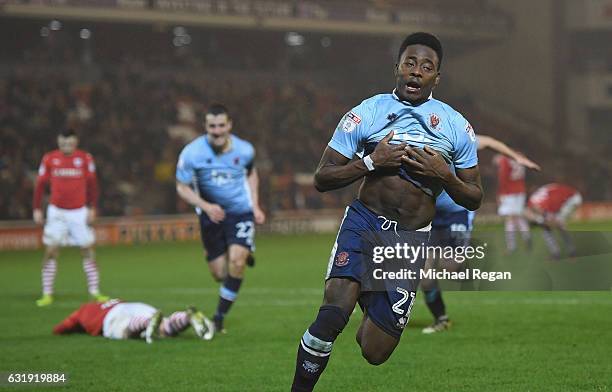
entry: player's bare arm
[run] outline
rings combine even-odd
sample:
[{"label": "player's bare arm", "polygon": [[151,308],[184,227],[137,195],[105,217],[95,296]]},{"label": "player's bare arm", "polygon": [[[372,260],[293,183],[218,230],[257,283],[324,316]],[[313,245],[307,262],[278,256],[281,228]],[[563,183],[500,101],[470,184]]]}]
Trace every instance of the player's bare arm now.
[{"label": "player's bare arm", "polygon": [[91,207],[88,209],[87,218],[87,223],[89,224],[93,224],[97,216],[97,212],[95,207]]},{"label": "player's bare arm", "polygon": [[43,213],[41,209],[34,209],[33,212],[33,219],[35,223],[40,225],[44,223],[44,218]]},{"label": "player's bare arm", "polygon": [[407,157],[402,158],[403,162],[412,168],[413,173],[425,176],[440,179],[444,188],[453,200],[460,205],[470,210],[475,210],[479,208],[483,197],[483,193],[478,166],[466,169],[457,169],[455,175],[450,169],[448,165],[440,154],[426,145],[423,149],[406,147]]},{"label": "player's bare arm", "polygon": [[266,215],[260,207],[258,194],[259,178],[258,173],[256,168],[252,168],[247,178],[250,190],[252,203],[253,203],[253,211],[256,224],[263,224],[265,221]]},{"label": "player's bare arm", "polygon": [[225,217],[225,212],[222,207],[217,204],[211,203],[204,200],[187,184],[177,181],[176,186],[177,192],[181,198],[191,205],[199,208],[203,210],[211,220],[215,223],[222,221]]},{"label": "player's bare arm", "polygon": [[[354,160],[350,160],[330,147],[326,147],[315,174],[315,186],[318,191],[323,192],[341,188],[346,186],[367,175],[370,171],[365,163],[364,159]],[[401,159],[405,154],[404,149],[406,145],[405,143],[395,145],[389,143],[393,136],[394,132],[392,131],[379,142],[374,151],[369,155],[375,170],[390,169],[396,169],[400,167],[402,162]]]},{"label": "player's bare arm", "polygon": [[42,198],[45,188],[48,186],[49,180],[48,181],[49,172],[46,166],[46,161],[44,156],[39,169],[39,175],[38,175],[35,187],[33,201],[33,219],[36,224],[42,225],[44,222],[44,215],[41,207],[42,203]]},{"label": "player's bare arm", "polygon": [[492,137],[484,135],[477,135],[478,143],[478,150],[489,148],[499,153],[507,156],[512,159],[516,161],[520,164],[530,169],[540,171],[541,169],[539,165],[528,158],[523,154],[513,149],[501,141]]}]

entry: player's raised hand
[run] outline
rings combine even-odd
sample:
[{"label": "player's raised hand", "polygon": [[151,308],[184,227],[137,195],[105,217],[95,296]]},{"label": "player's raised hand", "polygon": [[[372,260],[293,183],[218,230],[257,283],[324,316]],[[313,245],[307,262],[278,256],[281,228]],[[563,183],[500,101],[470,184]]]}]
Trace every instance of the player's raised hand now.
[{"label": "player's raised hand", "polygon": [[396,144],[390,144],[395,132],[392,130],[379,142],[370,156],[376,169],[383,168],[397,168],[401,166],[402,162],[402,157],[404,157],[406,153],[405,151],[406,143]]},{"label": "player's raised hand", "polygon": [[405,149],[407,156],[402,158],[403,163],[410,167],[412,172],[419,175],[441,179],[446,177],[450,172],[449,166],[444,159],[438,152],[427,146],[422,149],[408,146]]},{"label": "player's raised hand", "polygon": [[218,223],[224,220],[225,218],[225,212],[222,207],[217,204],[213,204],[207,203],[202,208],[209,218],[213,223]]},{"label": "player's raised hand", "polygon": [[520,153],[516,156],[515,160],[520,164],[530,169],[537,170],[535,171],[539,171],[541,170],[540,166],[536,163],[527,158],[526,156],[521,153]]},{"label": "player's raised hand", "polygon": [[35,223],[40,225],[43,224],[44,220],[43,213],[41,209],[35,209],[33,212],[33,219]]}]

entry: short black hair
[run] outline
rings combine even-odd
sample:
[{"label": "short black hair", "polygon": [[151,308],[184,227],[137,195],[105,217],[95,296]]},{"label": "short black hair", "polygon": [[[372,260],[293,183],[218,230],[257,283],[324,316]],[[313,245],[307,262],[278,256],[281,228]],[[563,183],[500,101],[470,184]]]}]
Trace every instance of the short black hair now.
[{"label": "short black hair", "polygon": [[218,103],[213,103],[215,104],[210,105],[206,113],[207,114],[218,115],[222,114],[226,114],[229,119],[230,116],[227,107],[222,104]]},{"label": "short black hair", "polygon": [[435,51],[438,57],[438,71],[441,67],[443,54],[442,46],[440,40],[434,35],[430,33],[424,32],[417,32],[409,35],[405,38],[400,47],[397,60],[399,62],[403,53],[408,46],[413,45],[421,45],[426,46],[430,48]]},{"label": "short black hair", "polygon": [[76,131],[73,129],[68,128],[68,129],[61,130],[58,135],[58,136],[67,137],[73,137],[71,136],[77,137]]}]

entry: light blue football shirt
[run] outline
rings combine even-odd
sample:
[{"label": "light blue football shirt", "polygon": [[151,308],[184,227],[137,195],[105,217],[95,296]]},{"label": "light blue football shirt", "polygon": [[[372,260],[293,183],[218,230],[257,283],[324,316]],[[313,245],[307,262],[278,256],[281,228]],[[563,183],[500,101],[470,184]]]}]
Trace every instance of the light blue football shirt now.
[{"label": "light blue football shirt", "polygon": [[443,214],[463,211],[467,210],[467,209],[454,202],[447,192],[443,191],[437,198],[435,207],[436,211],[436,216]]},{"label": "light blue football shirt", "polygon": [[250,190],[247,179],[247,171],[253,164],[255,151],[253,146],[248,142],[234,135],[230,135],[232,144],[229,150],[220,154],[216,154],[208,142],[206,134],[197,138],[184,147],[179,157],[176,172],[177,181],[187,184],[193,184],[203,199],[209,202],[218,204],[228,213],[238,214],[251,212],[253,208]]},{"label": "light blue football shirt", "polygon": [[[374,146],[392,130],[394,134],[391,144],[405,142],[412,146],[422,148],[426,145],[440,153],[448,163],[459,169],[475,167],[478,163],[476,137],[472,127],[464,117],[450,106],[431,97],[424,103],[416,105],[403,101],[394,93],[380,94],[367,99],[349,111],[340,121],[328,145],[328,146],[351,160],[356,155],[372,152]],[[440,193],[421,185],[421,181],[412,181],[409,176],[401,176],[414,183],[427,193],[435,196]]]}]

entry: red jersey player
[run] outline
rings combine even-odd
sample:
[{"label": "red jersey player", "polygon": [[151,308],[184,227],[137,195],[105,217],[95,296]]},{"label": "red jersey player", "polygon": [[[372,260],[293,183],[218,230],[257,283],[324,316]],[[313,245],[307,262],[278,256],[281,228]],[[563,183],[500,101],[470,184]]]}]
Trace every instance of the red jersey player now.
[{"label": "red jersey player", "polygon": [[169,317],[163,317],[161,311],[147,304],[138,302],[123,302],[117,299],[112,299],[105,302],[92,302],[84,304],[53,328],[53,334],[65,334],[79,332],[84,332],[93,336],[101,335],[107,338],[112,339],[145,338],[147,343],[151,343],[156,336],[174,337],[192,325],[197,336],[205,340],[210,340],[214,335],[214,325],[203,313],[191,307],[184,311],[173,312]]},{"label": "red jersey player", "polygon": [[[47,306],[53,302],[53,288],[57,267],[56,261],[60,246],[79,246],[82,250],[83,268],[86,273],[89,293],[96,301],[105,301],[109,298],[99,293],[99,275],[94,253],[95,234],[90,225],[95,218],[98,193],[94,159],[90,154],[77,149],[78,139],[73,130],[65,130],[59,134],[57,140],[59,148],[44,155],[40,166],[33,199],[33,219],[38,224],[44,223],[43,242],[46,247],[43,261],[42,274],[43,297],[36,301],[38,306]],[[41,207],[43,194],[48,185],[50,189],[50,197],[45,223]]]},{"label": "red jersey player", "polygon": [[530,249],[531,242],[529,226],[523,215],[526,196],[525,175],[525,167],[518,162],[505,156],[499,155],[495,157],[494,162],[498,168],[498,214],[504,218],[506,238],[506,245],[508,252],[512,252],[516,250],[516,241],[515,234],[517,230],[520,231],[524,240]]},{"label": "red jersey player", "polygon": [[535,224],[541,225],[543,229],[543,235],[552,257],[557,260],[560,256],[560,249],[553,234],[553,230],[557,228],[567,247],[568,253],[571,257],[575,255],[575,247],[566,228],[566,221],[582,202],[582,197],[576,189],[570,186],[558,183],[550,183],[539,188],[530,196],[525,214],[528,219]]}]

